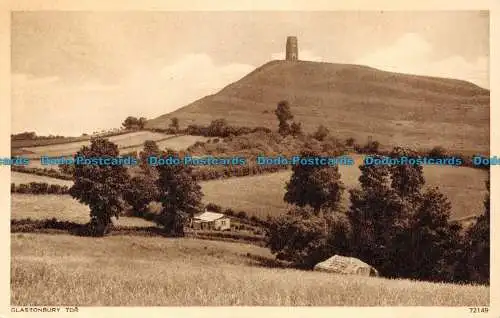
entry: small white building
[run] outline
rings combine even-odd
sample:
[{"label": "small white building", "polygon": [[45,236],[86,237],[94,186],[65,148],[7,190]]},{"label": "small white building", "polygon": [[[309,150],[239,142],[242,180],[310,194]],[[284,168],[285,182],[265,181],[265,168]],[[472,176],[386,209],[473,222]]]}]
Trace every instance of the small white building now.
[{"label": "small white building", "polygon": [[194,216],[191,221],[191,226],[193,229],[204,230],[220,230],[218,231],[230,230],[230,218],[220,213],[206,211],[202,213]]}]

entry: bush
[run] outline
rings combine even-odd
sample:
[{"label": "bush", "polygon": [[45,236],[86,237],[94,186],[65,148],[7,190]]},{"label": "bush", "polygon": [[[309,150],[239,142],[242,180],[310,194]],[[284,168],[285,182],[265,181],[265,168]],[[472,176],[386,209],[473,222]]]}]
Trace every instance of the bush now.
[{"label": "bush", "polygon": [[[266,244],[278,260],[287,261],[293,263],[297,268],[311,269],[319,262],[325,259],[333,253],[338,253],[342,254],[343,251],[337,249],[330,242],[342,241],[339,239],[332,239],[327,231],[325,231],[325,224],[326,220],[319,216],[315,216],[311,208],[307,207],[302,208],[298,207],[292,207],[286,214],[270,220],[270,225],[266,230]],[[332,237],[338,234],[332,233]]]},{"label": "bush", "polygon": [[431,158],[445,158],[447,157],[447,153],[446,149],[440,146],[435,146],[437,147],[434,147],[429,151],[428,156]]},{"label": "bush", "polygon": [[11,193],[32,194],[36,195],[49,194],[68,194],[70,189],[66,186],[63,186],[55,184],[51,184],[35,182],[32,182],[28,184],[20,184],[17,186],[13,183],[11,183]]},{"label": "bush", "polygon": [[355,139],[351,137],[351,138],[346,139],[345,144],[346,146],[351,147],[355,146]]},{"label": "bush", "polygon": [[210,211],[215,211],[213,212],[221,213],[223,208],[218,205],[213,203],[209,203],[206,205],[206,209]]},{"label": "bush", "polygon": [[247,217],[247,213],[244,211],[240,211],[237,213],[237,217],[239,218],[246,219]]}]

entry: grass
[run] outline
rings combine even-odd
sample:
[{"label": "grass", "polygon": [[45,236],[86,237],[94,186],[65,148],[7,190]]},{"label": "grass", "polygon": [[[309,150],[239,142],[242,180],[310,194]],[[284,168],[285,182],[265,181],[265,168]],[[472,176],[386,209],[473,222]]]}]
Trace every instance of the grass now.
[{"label": "grass", "polygon": [[[177,151],[184,150],[198,141],[204,142],[209,139],[208,137],[188,135],[179,135],[181,136],[176,136],[163,140],[156,141],[160,150],[164,150],[165,148],[169,148]],[[139,152],[143,150],[144,147],[142,146],[137,146],[122,148],[122,152],[130,152],[135,151]]]},{"label": "grass", "polygon": [[[80,150],[82,146],[89,145],[90,141],[79,141],[81,142],[76,142],[43,146],[35,147],[29,147],[24,149],[33,153],[33,154],[25,156],[29,158],[36,158],[42,155],[51,156],[70,156]],[[167,138],[173,135],[170,135],[148,131],[140,131],[109,137],[108,139],[112,142],[118,145],[119,148],[140,144],[147,140],[159,140]]]},{"label": "grass", "polygon": [[[29,218],[35,220],[39,220],[55,218],[61,221],[70,221],[83,224],[87,223],[90,218],[90,211],[88,206],[80,203],[68,195],[41,195],[19,194],[11,194],[11,219],[22,219]],[[130,217],[120,217],[117,221],[117,225],[126,226],[155,226],[152,222],[147,221],[140,218]]]},{"label": "grass", "polygon": [[[201,183],[205,202],[209,202],[238,211],[243,210],[248,212],[250,216],[255,215],[259,217],[264,217],[281,213],[286,209],[286,205],[283,201],[285,190],[285,185],[290,179],[291,171],[283,171],[270,174],[220,180],[206,181]],[[484,183],[488,174],[482,170],[464,167],[430,166],[424,166],[424,174],[427,186],[439,186],[440,190],[447,196],[452,205],[452,219],[458,219],[483,212],[483,200],[486,193]],[[357,185],[360,172],[358,167],[363,157],[359,155],[353,155],[356,161],[354,166],[338,166],[343,180],[348,189]],[[347,191],[343,197],[343,206],[347,207],[349,203]]]},{"label": "grass", "polygon": [[18,306],[34,305],[69,306],[235,306],[249,305],[286,306],[487,306],[489,302],[489,288],[481,286],[442,284],[350,276],[268,267],[261,259],[268,259],[272,263],[272,257],[267,249],[245,244],[184,239],[132,237],[81,238],[63,235],[29,234],[11,234],[11,304]]},{"label": "grass", "polygon": [[[142,131],[108,138],[113,142],[118,144],[121,153],[129,153],[135,151],[139,152],[143,150],[143,143],[147,140],[155,140],[159,148],[163,150],[167,147],[177,151],[184,150],[198,141],[204,142],[210,138],[199,136],[183,135],[177,136],[158,133],[147,131]],[[41,164],[39,159],[35,159],[45,154],[46,155],[51,157],[70,156],[78,151],[82,146],[90,144],[87,141],[79,142],[60,144],[40,147],[28,148],[32,154],[22,155],[28,158],[36,158],[30,160],[28,167],[47,168],[59,169],[57,166],[45,166]]]},{"label": "grass", "polygon": [[[11,147],[20,153],[24,152],[20,148],[32,147],[53,145],[58,144],[62,144],[80,141],[89,140],[93,137],[87,134],[87,136],[71,137],[46,138],[40,139],[41,138],[33,139],[27,139],[11,140]],[[121,130],[117,132],[110,132],[105,134],[106,137],[118,136],[119,135],[126,134],[130,131],[125,130]]]}]

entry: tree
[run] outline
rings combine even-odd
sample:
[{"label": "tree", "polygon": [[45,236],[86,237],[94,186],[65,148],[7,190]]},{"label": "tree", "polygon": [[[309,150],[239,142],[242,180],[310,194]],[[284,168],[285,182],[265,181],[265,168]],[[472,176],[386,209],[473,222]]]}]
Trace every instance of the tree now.
[{"label": "tree", "polygon": [[144,129],[145,123],[146,125],[147,119],[144,117],[140,117],[137,121],[137,125],[139,129]]},{"label": "tree", "polygon": [[390,268],[386,263],[388,259],[390,244],[393,239],[393,229],[396,222],[396,218],[399,208],[397,197],[389,186],[390,172],[388,166],[370,166],[360,165],[361,175],[359,178],[360,187],[350,190],[350,198],[351,204],[346,214],[349,222],[351,236],[350,243],[353,255],[369,263],[373,266],[383,275],[390,274]]},{"label": "tree", "polygon": [[159,191],[157,187],[156,181],[147,175],[139,175],[132,178],[128,187],[125,192],[125,199],[132,207],[134,216],[139,217],[144,217],[147,207],[150,202],[158,200],[159,195]]},{"label": "tree", "polygon": [[[291,262],[294,266],[305,269],[311,269],[319,262],[324,260],[334,254],[340,254],[345,255],[348,251],[346,246],[348,229],[346,224],[339,219],[335,219],[329,216],[315,216],[311,207],[305,206],[306,207],[291,206],[287,213],[276,218],[268,218],[268,225],[266,228],[266,245],[276,257],[279,260]],[[325,217],[329,226],[325,232]]]},{"label": "tree", "polygon": [[290,134],[295,137],[303,135],[301,124],[302,123],[293,122],[290,126]]},{"label": "tree", "polygon": [[147,140],[144,142],[144,146],[143,151],[141,151],[139,155],[140,161],[140,165],[144,173],[154,179],[158,178],[158,174],[157,170],[148,163],[148,158],[150,157],[159,156],[160,154],[160,150],[156,142],[152,140]]},{"label": "tree", "polygon": [[[192,173],[192,166],[181,165],[162,165],[157,167],[159,173],[158,186],[160,193],[159,197],[163,207],[162,214],[157,220],[160,225],[164,226],[166,231],[173,235],[182,236],[184,232],[183,228],[188,217],[192,217],[197,212],[201,211],[203,208],[202,200],[203,194],[200,186],[197,182]],[[177,154],[171,149],[161,153],[161,157],[177,157]]]},{"label": "tree", "polygon": [[440,192],[438,188],[430,188],[423,192],[421,196],[421,200],[410,218],[409,230],[400,235],[396,241],[393,248],[393,253],[397,262],[394,266],[395,276],[411,278],[422,280],[445,281],[450,281],[455,279],[455,268],[461,241],[460,233],[461,227],[457,224],[450,223],[451,205],[448,199]]},{"label": "tree", "polygon": [[[124,207],[124,202],[122,195],[128,185],[128,179],[127,168],[122,165],[93,165],[86,164],[82,165],[75,165],[74,174],[74,183],[69,192],[72,197],[89,206],[91,219],[90,226],[91,234],[97,236],[101,236],[107,233],[111,224],[111,217],[114,216],[118,218],[120,213]],[[105,139],[96,138],[91,140],[91,145],[82,147],[80,151],[75,154],[75,161],[77,157],[92,158],[113,158],[119,156],[119,151],[117,145]]]},{"label": "tree", "polygon": [[469,280],[481,283],[489,284],[490,280],[490,181],[488,175],[488,179],[486,182],[487,193],[484,200],[484,212],[480,215],[476,221],[467,231],[465,236],[465,240],[467,244],[466,249],[466,257],[468,276]]},{"label": "tree", "polygon": [[291,112],[289,103],[285,100],[283,100],[278,103],[277,108],[275,111],[275,113],[279,121],[284,121],[293,120],[294,116]]},{"label": "tree", "polygon": [[132,116],[128,116],[122,124],[122,126],[126,129],[143,129],[147,121],[148,120],[144,117],[137,118]]},{"label": "tree", "polygon": [[291,128],[289,123],[288,122],[294,118],[291,112],[290,107],[288,101],[283,100],[278,103],[277,108],[275,111],[275,115],[277,116],[279,123],[279,128],[278,132],[283,136],[289,135],[291,132]]},{"label": "tree", "polygon": [[[423,175],[422,167],[417,165],[370,166],[362,165],[360,169],[362,173],[359,179],[361,188],[350,190],[351,205],[347,214],[351,231],[351,243],[353,254],[375,266],[383,276],[413,278],[429,280],[454,280],[453,266],[456,266],[457,252],[460,247],[460,227],[449,221],[451,206],[446,197],[436,188],[424,190],[425,181]],[[390,156],[403,155],[412,156],[412,152],[407,149],[395,148]]]},{"label": "tree", "polygon": [[329,135],[329,131],[325,126],[321,125],[320,125],[315,133],[313,134],[313,138],[314,138],[319,141],[324,141],[325,138]]},{"label": "tree", "polygon": [[291,134],[291,129],[290,124],[289,124],[285,121],[281,121],[283,122],[279,122],[279,125],[278,130],[279,134],[283,136],[287,136]]},{"label": "tree", "polygon": [[222,118],[220,118],[212,121],[208,128],[209,130],[209,135],[212,136],[226,137],[227,135],[227,129],[228,125],[226,120]]},{"label": "tree", "polygon": [[172,117],[174,118],[171,118],[170,128],[172,128],[176,134],[179,130],[180,129],[179,124],[179,119],[176,117]]},{"label": "tree", "polygon": [[136,127],[138,123],[138,119],[137,118],[132,116],[128,116],[122,124],[122,126],[126,129],[132,129]]},{"label": "tree", "polygon": [[[416,165],[405,164],[407,165],[395,165],[391,166],[392,186],[399,196],[404,197],[411,198],[420,194],[420,192],[425,183],[425,180],[423,174],[423,167],[420,165],[414,164]],[[408,148],[396,147],[391,151],[390,157],[397,158],[406,157],[416,159],[416,154]]]},{"label": "tree", "polygon": [[324,224],[323,219],[317,216],[312,216],[311,208],[307,207],[292,207],[286,214],[273,219],[268,220],[269,225],[266,229],[266,244],[270,249],[272,254],[276,254],[277,259],[291,262],[296,266],[303,268],[311,268],[319,261],[325,258],[327,237],[324,231]]},{"label": "tree", "polygon": [[351,137],[347,139],[346,140],[345,142],[346,146],[350,147],[354,146],[355,142],[355,139]]},{"label": "tree", "polygon": [[441,146],[435,146],[437,147],[433,147],[429,152],[429,157],[432,158],[444,158],[447,156],[447,152],[445,148]]},{"label": "tree", "polygon": [[[292,169],[293,172],[290,180],[287,184],[284,199],[287,203],[295,204],[302,208],[307,205],[311,206],[316,214],[323,208],[336,210],[345,187],[340,179],[341,177],[337,166],[319,165],[307,165],[297,164]],[[321,157],[321,152],[313,146],[307,145],[300,155],[304,159],[308,158],[313,159]]]}]

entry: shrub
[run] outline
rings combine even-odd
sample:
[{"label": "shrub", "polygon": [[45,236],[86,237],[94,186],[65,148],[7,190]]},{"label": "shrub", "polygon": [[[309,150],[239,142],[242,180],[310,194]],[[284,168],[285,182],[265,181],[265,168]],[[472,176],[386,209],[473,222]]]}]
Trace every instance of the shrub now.
[{"label": "shrub", "polygon": [[328,236],[325,230],[325,219],[315,215],[310,207],[293,207],[285,214],[271,220],[269,228],[266,229],[266,244],[278,260],[292,262],[296,267],[308,269],[312,269],[315,264],[325,259],[330,255],[331,251],[327,244]]},{"label": "shrub", "polygon": [[429,151],[428,156],[432,158],[445,158],[447,157],[447,153],[446,149],[440,146],[435,146],[437,147],[434,147]]},{"label": "shrub", "polygon": [[345,144],[346,146],[351,147],[355,146],[355,139],[351,137],[347,139],[346,138]]},{"label": "shrub", "polygon": [[215,212],[220,213],[222,212],[222,208],[218,205],[213,203],[209,203],[206,205],[206,209],[210,211],[214,211]]},{"label": "shrub", "polygon": [[11,193],[34,194],[34,195],[53,194],[68,194],[70,189],[66,186],[63,186],[55,184],[51,184],[35,182],[32,182],[28,184],[20,184],[17,186],[13,183],[11,183]]},{"label": "shrub", "polygon": [[247,217],[247,213],[244,211],[240,211],[237,213],[237,217],[239,218],[246,219]]}]

